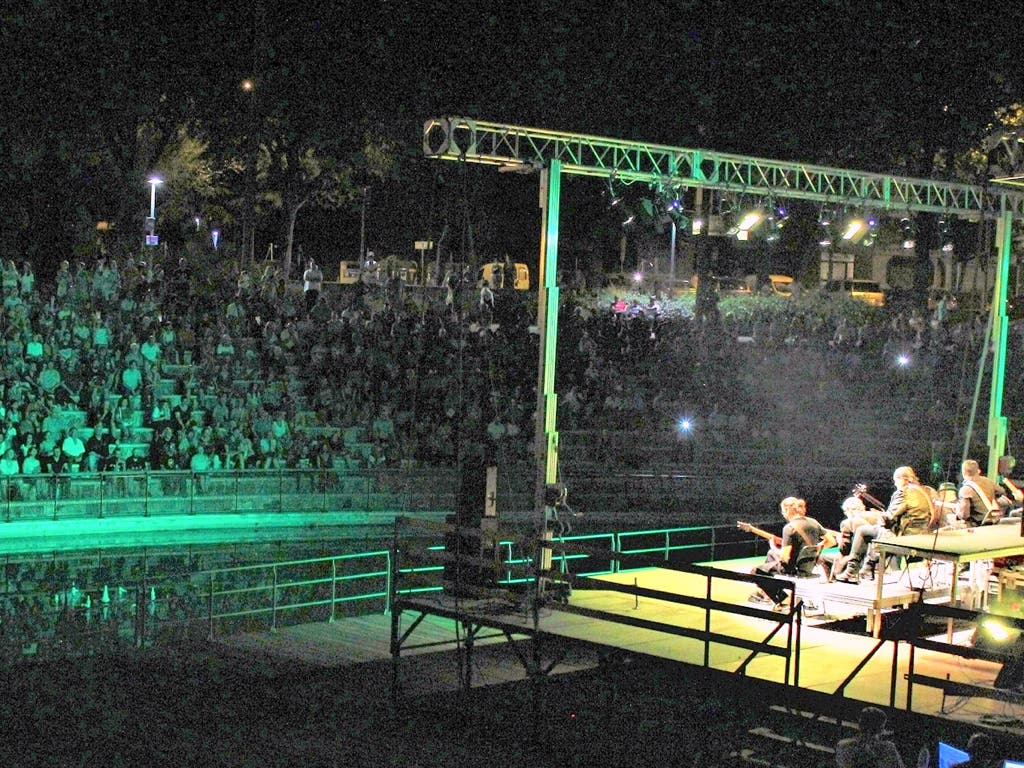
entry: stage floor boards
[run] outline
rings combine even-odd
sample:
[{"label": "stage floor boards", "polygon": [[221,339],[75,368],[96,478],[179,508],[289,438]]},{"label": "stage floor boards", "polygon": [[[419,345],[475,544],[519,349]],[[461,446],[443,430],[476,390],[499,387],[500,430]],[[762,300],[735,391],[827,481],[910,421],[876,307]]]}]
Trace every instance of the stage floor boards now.
[{"label": "stage floor boards", "polygon": [[[390,615],[373,615],[279,629],[275,632],[234,636],[219,640],[228,646],[287,663],[332,667],[378,662],[383,684],[390,654]],[[596,663],[596,650],[603,646],[697,666],[704,665],[705,645],[699,640],[570,613],[552,605],[541,610],[538,629],[543,633],[581,641],[553,671],[581,670]],[[438,592],[415,602],[427,615],[407,640],[407,644],[448,643],[403,651],[400,672],[405,693],[454,688],[459,681],[455,621],[429,612],[452,610],[453,599]],[[863,632],[836,631],[830,619],[807,618],[802,629],[799,687],[832,695],[879,642]],[[570,596],[569,606],[598,610],[669,626],[704,627],[705,613],[701,608],[598,589],[578,589]],[[915,684],[911,703],[913,712],[976,724],[981,716],[1024,719],[1024,706],[980,698],[943,698],[940,690]],[[979,685],[992,685],[1000,666],[994,663],[917,650],[914,673]],[[474,674],[476,685],[526,679],[522,667],[502,636],[477,640],[474,650]],[[846,698],[888,706],[894,646],[888,641],[860,670],[845,689]],[[600,580],[702,598],[707,590],[705,577],[666,569],[652,568],[604,576]],[[712,632],[759,643],[777,624],[770,613],[765,618],[712,611]],[[532,627],[532,617],[522,608],[509,606],[496,611],[494,601],[458,601],[458,607],[507,627]],[[712,643],[708,650],[710,668],[735,673],[750,652],[721,643]],[[784,682],[784,658],[760,655],[748,664],[746,675],[778,683]],[[747,604],[751,584],[714,578],[711,598],[734,604]],[[895,706],[905,709],[910,649],[906,644],[899,644]],[[402,613],[402,630],[409,626],[416,612]],[[785,631],[772,640],[774,646],[785,647]],[[846,587],[874,591],[875,585],[871,583]],[[953,640],[966,643],[966,632],[960,632]]]}]

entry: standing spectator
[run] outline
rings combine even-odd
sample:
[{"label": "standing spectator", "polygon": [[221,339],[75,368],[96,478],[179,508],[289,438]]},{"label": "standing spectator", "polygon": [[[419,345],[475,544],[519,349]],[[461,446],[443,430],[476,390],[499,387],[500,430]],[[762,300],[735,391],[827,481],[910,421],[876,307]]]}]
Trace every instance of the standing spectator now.
[{"label": "standing spectator", "polygon": [[206,477],[212,467],[212,461],[210,456],[206,452],[202,442],[196,444],[195,452],[192,456],[189,462],[189,467],[194,476],[196,492],[201,492],[205,490],[206,484]]},{"label": "standing spectator", "polygon": [[303,274],[303,287],[305,298],[305,308],[308,315],[317,302],[322,288],[323,278],[323,273],[319,267],[313,259],[309,259],[307,268]]},{"label": "standing spectator", "polygon": [[890,733],[885,730],[887,719],[886,713],[878,707],[869,706],[862,709],[858,721],[860,731],[859,735],[841,740],[837,743],[835,751],[836,763],[839,768],[904,768],[904,764],[895,744],[886,738]]}]

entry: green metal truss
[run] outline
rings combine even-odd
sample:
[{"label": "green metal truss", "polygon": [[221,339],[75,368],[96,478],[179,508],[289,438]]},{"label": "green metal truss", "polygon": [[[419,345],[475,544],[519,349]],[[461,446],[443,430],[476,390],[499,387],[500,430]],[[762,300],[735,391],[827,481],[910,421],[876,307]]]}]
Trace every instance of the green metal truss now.
[{"label": "green metal truss", "polygon": [[1024,215],[1024,194],[1011,190],[928,179],[904,177],[738,155],[503,124],[460,117],[431,118],[424,123],[423,147],[426,157],[493,165],[508,171],[526,171],[548,166],[551,160],[560,160],[563,174],[618,178],[625,182],[648,182],[683,188],[697,187],[783,199],[799,199],[905,213],[928,212],[972,218],[998,218],[1005,210],[1016,216]]}]

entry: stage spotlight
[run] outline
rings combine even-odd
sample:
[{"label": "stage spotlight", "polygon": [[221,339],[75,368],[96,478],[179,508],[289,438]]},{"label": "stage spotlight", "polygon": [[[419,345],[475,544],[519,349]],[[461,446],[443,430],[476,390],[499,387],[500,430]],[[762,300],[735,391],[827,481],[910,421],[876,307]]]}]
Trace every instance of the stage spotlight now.
[{"label": "stage spotlight", "polygon": [[1019,691],[1024,690],[1024,634],[1008,622],[1001,621],[993,614],[979,621],[971,639],[971,644],[974,648],[994,652],[1003,660],[1003,664],[995,679],[994,684],[995,688]]},{"label": "stage spotlight", "polygon": [[745,214],[740,221],[736,228],[736,233],[737,239],[745,241],[749,239],[749,233],[754,228],[762,221],[764,215],[759,211],[752,211]]},{"label": "stage spotlight", "polygon": [[693,429],[693,422],[688,418],[684,417],[680,418],[677,425],[679,432],[686,434],[689,434]]},{"label": "stage spotlight", "polygon": [[896,362],[899,367],[904,368],[909,366],[911,362],[910,356],[906,354],[901,354],[896,358]]},{"label": "stage spotlight", "polygon": [[642,282],[643,278],[643,274],[638,271],[633,273],[632,278],[634,283],[638,283]]},{"label": "stage spotlight", "polygon": [[954,244],[952,236],[951,222],[944,218],[939,221],[938,227],[942,251],[948,253],[954,251]]},{"label": "stage spotlight", "polygon": [[862,219],[851,219],[848,223],[842,237],[843,241],[855,241],[860,238],[858,237],[863,235],[866,229],[865,224]]},{"label": "stage spotlight", "polygon": [[909,217],[903,217],[900,221],[900,225],[903,235],[903,249],[912,249],[916,246],[915,233],[915,227],[912,221]]},{"label": "stage spotlight", "polygon": [[979,624],[979,629],[985,632],[990,639],[998,643],[1004,643],[1010,639],[1011,635],[1009,629],[1001,622],[993,618],[989,618],[982,620]]}]

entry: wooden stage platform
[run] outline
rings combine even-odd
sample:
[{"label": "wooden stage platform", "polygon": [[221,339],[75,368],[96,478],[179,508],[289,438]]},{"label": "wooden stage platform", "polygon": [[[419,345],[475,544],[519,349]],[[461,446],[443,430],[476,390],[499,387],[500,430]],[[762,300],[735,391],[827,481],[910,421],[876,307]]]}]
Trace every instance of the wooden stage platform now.
[{"label": "wooden stage platform", "polygon": [[[526,679],[523,662],[530,648],[540,647],[549,654],[551,674],[596,666],[607,654],[634,654],[735,674],[836,697],[897,708],[971,725],[983,724],[1024,735],[1024,703],[969,696],[944,696],[940,689],[914,684],[909,701],[907,676],[913,655],[914,674],[979,686],[992,686],[1001,665],[920,648],[913,654],[907,643],[873,639],[863,623],[866,602],[875,592],[876,584],[800,584],[798,594],[816,601],[823,611],[782,627],[785,617],[748,602],[751,583],[660,568],[648,568],[591,579],[587,589],[575,589],[564,606],[552,600],[536,612],[512,599],[458,599],[445,593],[430,593],[402,602],[395,618],[403,649],[396,669],[405,694],[457,687],[463,680],[459,665],[465,661],[466,629],[477,632],[471,644],[476,685]],[[375,615],[280,629],[274,633],[237,636],[221,640],[232,647],[299,665],[338,666],[377,662],[383,686],[389,679],[391,615]],[[723,604],[720,610],[672,601],[671,595]],[[798,662],[794,665],[794,650],[787,652],[787,628],[798,632]],[[953,641],[966,644],[970,629],[960,629]],[[763,642],[776,653],[751,651]],[[702,631],[727,640],[709,641]],[[745,569],[746,561],[735,561],[732,568]],[[937,627],[935,635],[945,638],[945,630]],[[903,588],[894,583],[893,596]],[[836,588],[845,599],[834,599]],[[642,593],[666,595],[666,600]]]}]

